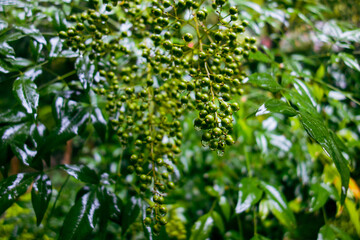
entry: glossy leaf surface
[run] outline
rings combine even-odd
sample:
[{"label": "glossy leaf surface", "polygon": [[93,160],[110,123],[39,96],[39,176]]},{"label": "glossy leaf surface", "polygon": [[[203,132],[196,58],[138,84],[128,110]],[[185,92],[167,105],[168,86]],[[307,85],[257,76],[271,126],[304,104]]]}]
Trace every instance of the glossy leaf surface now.
[{"label": "glossy leaf surface", "polygon": [[346,161],[334,139],[329,130],[325,127],[324,123],[320,120],[311,116],[308,112],[301,112],[301,121],[307,133],[321,145],[326,154],[332,158],[339,173],[340,173],[342,186],[341,189],[341,202],[344,203],[345,198],[349,183],[349,179],[350,175],[348,166]]},{"label": "glossy leaf surface", "polygon": [[37,176],[32,187],[31,195],[32,205],[36,215],[37,221],[37,225],[40,225],[48,206],[51,199],[52,191],[52,184],[50,179],[47,175],[43,173],[43,174]]},{"label": "glossy leaf surface", "polygon": [[259,188],[257,179],[245,178],[244,177],[239,185],[238,199],[235,211],[238,214],[243,212],[247,210],[261,199],[263,192],[263,190]]},{"label": "glossy leaf surface", "polygon": [[282,88],[272,75],[271,75],[268,73],[253,73],[253,74],[249,76],[247,81],[244,81],[244,83],[250,83],[257,87],[264,88],[262,89],[268,90],[272,92],[277,92],[281,90]]},{"label": "glossy leaf surface", "polygon": [[33,180],[34,176],[34,174],[26,173],[18,173],[20,174],[13,175],[5,179],[0,182],[0,215],[2,215],[12,204],[16,202],[19,197],[25,193],[31,184]]},{"label": "glossy leaf surface", "polygon": [[70,210],[65,219],[59,238],[61,240],[84,239],[92,235],[95,228],[98,223],[99,219],[99,215],[100,203],[96,193],[96,191],[90,191],[81,197]]},{"label": "glossy leaf surface", "polygon": [[95,171],[84,165],[61,165],[60,168],[64,170],[70,175],[79,180],[83,182],[95,184],[99,183],[99,177]]},{"label": "glossy leaf surface", "polygon": [[260,186],[264,191],[266,195],[269,200],[268,202],[268,206],[270,210],[277,218],[282,224],[291,229],[295,228],[296,226],[296,221],[295,217],[293,213],[289,207],[287,202],[285,198],[281,192],[271,185],[261,181]]},{"label": "glossy leaf surface", "polygon": [[207,213],[199,218],[194,224],[191,230],[191,233],[190,240],[204,240],[208,238],[211,232],[214,225],[214,220],[210,213]]}]

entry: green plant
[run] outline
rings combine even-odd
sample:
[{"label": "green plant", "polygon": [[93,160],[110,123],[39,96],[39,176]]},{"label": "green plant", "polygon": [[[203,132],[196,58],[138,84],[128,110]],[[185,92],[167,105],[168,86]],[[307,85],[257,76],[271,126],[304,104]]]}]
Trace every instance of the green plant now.
[{"label": "green plant", "polygon": [[[260,239],[288,237],[294,239],[310,239],[323,236],[348,238],[360,235],[357,185],[353,179],[347,198],[351,166],[352,178],[358,181],[355,161],[360,145],[356,125],[359,121],[359,103],[356,91],[360,69],[356,57],[360,32],[350,22],[341,25],[323,4],[293,6],[291,2],[262,3],[262,7],[250,1],[231,3],[224,1],[73,1],[69,3],[55,0],[41,2],[36,1],[7,3],[1,8],[0,37],[0,78],[5,98],[1,98],[0,133],[2,137],[0,167],[3,178],[0,187],[0,214],[4,213],[22,195],[31,189],[31,201],[36,217],[35,236],[65,239],[103,238],[196,239]],[[327,40],[316,53],[310,48],[298,49],[296,43],[291,45],[291,34],[299,34],[293,27],[299,23],[305,22],[304,29]],[[55,160],[58,153],[72,154],[72,164],[61,164]],[[11,158],[20,160],[23,169],[10,175]],[[316,230],[305,234],[296,222],[306,223],[310,217],[321,223],[305,225],[306,230]],[[345,206],[346,212],[335,218],[333,206]],[[344,88],[335,81],[338,75],[351,82]],[[61,169],[74,178],[57,179]],[[72,195],[73,203],[64,201],[62,194]],[[55,198],[52,184],[60,187]],[[68,186],[79,184],[77,193]],[[350,218],[351,225],[341,225]],[[9,88],[14,90],[11,94],[5,93]],[[325,218],[318,219],[321,210]],[[320,20],[328,20],[323,27]],[[259,26],[263,26],[264,35],[259,30]],[[69,147],[61,151],[66,142]],[[250,226],[253,231],[245,231]]]}]

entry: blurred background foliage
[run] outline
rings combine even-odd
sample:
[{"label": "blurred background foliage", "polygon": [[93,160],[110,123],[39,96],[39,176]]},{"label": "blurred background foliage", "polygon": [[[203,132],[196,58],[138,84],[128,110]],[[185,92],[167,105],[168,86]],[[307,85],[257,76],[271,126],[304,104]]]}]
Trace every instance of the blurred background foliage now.
[{"label": "blurred background foliage", "polygon": [[[360,239],[360,233],[360,167],[360,90],[360,1],[304,0],[253,1],[229,0],[230,4],[238,7],[240,16],[250,22],[246,34],[257,38],[260,51],[250,55],[247,67],[248,73],[271,74],[283,86],[289,88],[285,95],[248,84],[244,84],[242,96],[237,99],[241,106],[234,124],[236,143],[222,156],[203,148],[200,135],[193,130],[194,113],[182,119],[184,140],[179,164],[176,170],[177,188],[168,195],[169,223],[165,228],[169,239]],[[82,196],[88,187],[78,175],[77,180],[55,167],[60,164],[84,164],[100,176],[100,182],[116,193],[122,203],[120,220],[108,223],[105,233],[99,234],[99,228],[95,227],[92,238],[121,239],[146,239],[142,223],[141,210],[145,204],[135,197],[136,188],[131,182],[131,176],[126,175],[121,158],[128,155],[128,149],[121,148],[107,122],[104,99],[82,89],[76,74],[79,70],[75,62],[75,53],[69,50],[63,50],[57,32],[67,27],[66,17],[87,8],[88,1],[70,0],[44,0],[38,1],[0,0],[0,102],[1,168],[2,178],[21,172],[33,171],[13,155],[27,154],[25,161],[31,162],[31,148],[58,126],[59,122],[54,111],[56,103],[63,103],[61,112],[70,118],[68,127],[75,130],[49,144],[47,151],[52,168],[45,170],[51,179],[53,191],[48,209],[41,224],[37,225],[34,211],[31,206],[30,192],[24,194],[0,217],[0,239],[56,239],[63,225],[64,219],[77,199]],[[284,99],[284,95],[295,109],[300,110],[299,106],[308,106],[307,110],[316,112],[328,128],[332,130],[351,171],[349,189],[344,205],[340,205],[340,194],[341,178],[333,162],[318,142],[309,137],[304,129],[299,116],[292,117],[284,108],[269,100]],[[17,80],[27,82],[24,88],[39,99],[21,107],[15,96]],[[84,110],[92,117],[75,122],[71,111],[79,112]],[[36,116],[38,120],[35,124],[31,116]],[[102,111],[92,111],[96,108]]]}]

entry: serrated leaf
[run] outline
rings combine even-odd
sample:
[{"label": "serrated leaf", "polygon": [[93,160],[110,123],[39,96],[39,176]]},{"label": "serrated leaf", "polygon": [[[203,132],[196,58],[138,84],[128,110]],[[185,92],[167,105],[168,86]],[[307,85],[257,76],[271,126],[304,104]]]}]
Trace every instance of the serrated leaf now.
[{"label": "serrated leaf", "polygon": [[251,74],[245,81],[244,79],[244,83],[250,83],[255,86],[273,92],[277,92],[281,90],[282,88],[278,83],[273,76],[268,73],[253,73],[255,74]]},{"label": "serrated leaf", "polygon": [[272,61],[270,57],[263,53],[259,51],[254,52],[256,53],[250,52],[249,57],[250,60],[253,60],[259,62],[271,63]]},{"label": "serrated leaf", "polygon": [[324,205],[327,201],[330,195],[331,190],[329,190],[330,187],[324,184],[316,183],[311,185],[310,189],[313,194],[312,198],[311,196],[310,207],[310,211],[313,212],[319,209],[324,206]]},{"label": "serrated leaf", "polygon": [[226,221],[229,221],[230,219],[231,212],[231,208],[229,203],[225,196],[221,196],[219,200],[219,205],[221,209],[223,214],[225,217]]},{"label": "serrated leaf", "polygon": [[301,111],[301,121],[305,129],[309,135],[318,142],[329,157],[331,157],[334,162],[337,169],[340,174],[342,187],[341,188],[341,202],[343,205],[345,198],[349,183],[350,174],[346,159],[343,156],[338,145],[331,134],[328,128],[324,125],[323,121],[322,121],[308,113],[304,111]]},{"label": "serrated leaf", "polygon": [[37,221],[37,225],[40,225],[48,206],[51,198],[52,192],[52,184],[50,179],[46,174],[42,173],[42,174],[36,177],[34,183],[32,187],[31,195],[32,205],[36,215]]},{"label": "serrated leaf", "polygon": [[214,225],[214,220],[209,212],[199,218],[194,224],[192,227],[191,232],[190,240],[203,240],[208,239]]},{"label": "serrated leaf", "polygon": [[99,215],[100,203],[96,193],[96,191],[90,191],[82,196],[75,204],[70,210],[65,219],[60,233],[59,240],[67,240],[84,239],[90,236],[98,223],[99,219]]},{"label": "serrated leaf", "polygon": [[270,210],[280,222],[280,223],[289,228],[292,229],[296,227],[296,222],[295,217],[293,213],[289,207],[285,198],[281,192],[271,185],[261,181],[260,186],[264,191],[266,195],[269,200],[268,200],[267,204]]},{"label": "serrated leaf", "polygon": [[134,196],[132,196],[128,201],[124,208],[124,210],[122,216],[122,221],[121,219],[122,225],[122,234],[124,235],[126,232],[128,228],[136,219],[139,215],[141,207],[140,209],[141,202],[140,199]]},{"label": "serrated leaf", "polygon": [[100,180],[99,177],[95,171],[84,165],[69,165],[65,164],[60,166],[59,167],[64,170],[70,175],[74,177],[76,179],[86,183],[98,184]]},{"label": "serrated leaf", "polygon": [[5,179],[0,182],[0,215],[2,215],[12,204],[16,202],[19,197],[25,193],[31,184],[33,180],[34,174],[28,173],[18,173],[20,174],[13,175]]},{"label": "serrated leaf", "polygon": [[35,83],[29,78],[24,75],[22,75],[15,80],[13,86],[13,91],[16,96],[18,100],[26,110],[28,114],[33,114],[36,118],[36,110],[38,106],[39,100],[39,95],[37,91],[37,87]]},{"label": "serrated leaf", "polygon": [[247,210],[252,206],[256,204],[261,198],[263,193],[263,190],[259,188],[257,180],[252,178],[243,178],[239,184],[238,199],[235,209],[236,214],[242,213],[243,212]]}]

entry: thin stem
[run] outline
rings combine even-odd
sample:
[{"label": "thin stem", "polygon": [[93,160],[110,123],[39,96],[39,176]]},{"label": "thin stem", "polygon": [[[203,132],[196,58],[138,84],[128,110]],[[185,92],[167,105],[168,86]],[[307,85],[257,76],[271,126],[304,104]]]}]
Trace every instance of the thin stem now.
[{"label": "thin stem", "polygon": [[61,80],[63,80],[68,77],[75,74],[76,72],[76,70],[74,70],[72,71],[67,73],[61,76],[59,76],[44,84],[39,87],[38,90],[40,90],[48,85],[58,81]]}]

